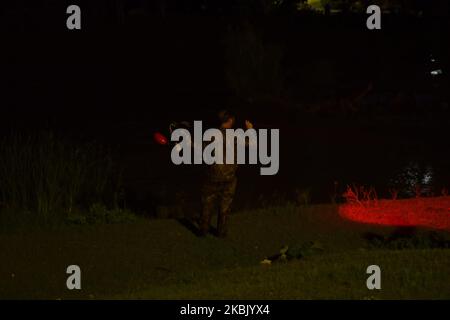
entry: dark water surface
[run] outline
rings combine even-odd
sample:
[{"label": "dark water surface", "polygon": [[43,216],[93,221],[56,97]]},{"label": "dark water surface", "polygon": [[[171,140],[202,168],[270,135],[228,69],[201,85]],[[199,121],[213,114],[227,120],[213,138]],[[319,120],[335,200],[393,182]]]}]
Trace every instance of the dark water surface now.
[{"label": "dark water surface", "polygon": [[[238,186],[235,202],[235,209],[256,207],[287,201],[306,201],[312,203],[328,203],[332,201],[342,201],[342,194],[348,185],[369,186],[374,187],[381,198],[391,197],[390,190],[397,190],[400,197],[414,197],[417,190],[423,195],[440,195],[443,189],[450,185],[450,179],[448,126],[439,122],[414,119],[386,119],[382,121],[358,119],[325,120],[317,119],[286,121],[273,119],[271,127],[280,129],[280,166],[278,174],[271,176],[260,176],[260,165],[240,165],[238,172]],[[126,129],[127,134],[121,137],[120,132],[112,133],[120,155],[119,161],[124,169],[124,181],[128,191],[128,199],[143,210],[154,213],[157,207],[177,204],[181,206],[199,206],[200,188],[204,170],[203,165],[173,165],[170,158],[171,146],[159,146],[152,139],[153,131],[163,128],[164,120],[159,123],[146,123],[130,123]]]}]

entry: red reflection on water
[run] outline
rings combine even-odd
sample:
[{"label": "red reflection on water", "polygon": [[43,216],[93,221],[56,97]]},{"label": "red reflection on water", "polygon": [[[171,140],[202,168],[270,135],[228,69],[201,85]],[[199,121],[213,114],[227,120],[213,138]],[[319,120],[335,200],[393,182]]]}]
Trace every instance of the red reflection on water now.
[{"label": "red reflection on water", "polygon": [[395,200],[378,200],[364,201],[344,204],[339,207],[339,214],[345,218],[354,221],[364,223],[393,226],[420,226],[438,229],[442,229],[450,231],[450,196],[421,198]]}]

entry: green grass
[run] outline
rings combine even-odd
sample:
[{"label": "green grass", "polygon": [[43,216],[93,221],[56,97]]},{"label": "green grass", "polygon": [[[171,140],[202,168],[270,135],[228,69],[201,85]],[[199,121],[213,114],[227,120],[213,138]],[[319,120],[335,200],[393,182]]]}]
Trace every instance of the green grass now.
[{"label": "green grass", "polygon": [[[0,280],[0,298],[44,298],[49,299],[86,298],[213,299],[313,299],[317,298],[368,299],[424,299],[450,298],[450,276],[448,269],[450,262],[450,250],[437,249],[403,250],[370,249],[361,236],[364,232],[376,232],[383,235],[391,233],[393,229],[352,223],[341,219],[334,206],[322,205],[299,209],[293,205],[249,212],[239,212],[231,217],[229,238],[223,240],[212,237],[198,238],[175,220],[140,220],[126,224],[66,227],[51,231],[37,230],[31,232],[0,234]],[[259,264],[263,258],[277,253],[283,245],[295,246],[309,241],[319,241],[324,248],[324,252],[299,260],[266,266]],[[82,271],[82,291],[70,291],[65,288],[66,277],[65,270],[69,264],[78,264]],[[382,291],[371,291],[366,288],[366,267],[372,264],[380,265],[382,272]]]},{"label": "green grass", "polygon": [[[368,252],[354,252],[335,254],[313,257],[288,263],[262,267],[238,267],[219,271],[196,274],[181,280],[177,283],[171,283],[154,287],[149,289],[117,296],[121,298],[170,299],[428,299],[450,299],[450,291],[448,271],[448,263],[450,263],[450,253],[443,250],[409,250],[393,252],[386,251]],[[366,267],[372,264],[380,265],[382,272],[382,290],[369,291],[366,287]]]}]

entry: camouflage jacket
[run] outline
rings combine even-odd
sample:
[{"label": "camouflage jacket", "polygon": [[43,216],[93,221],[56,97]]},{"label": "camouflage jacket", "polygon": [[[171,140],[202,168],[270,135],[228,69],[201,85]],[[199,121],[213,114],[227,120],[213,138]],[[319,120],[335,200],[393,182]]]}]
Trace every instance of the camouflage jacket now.
[{"label": "camouflage jacket", "polygon": [[[225,148],[226,143],[224,143],[223,159],[224,159],[223,164],[216,164],[208,165],[206,171],[206,179],[211,182],[229,182],[233,181],[236,177],[236,173],[238,165],[236,160],[236,142],[234,143],[235,151],[235,160],[233,164],[225,164],[226,154],[226,146]],[[225,129],[221,129],[223,136],[224,141],[226,136],[225,133]]]}]

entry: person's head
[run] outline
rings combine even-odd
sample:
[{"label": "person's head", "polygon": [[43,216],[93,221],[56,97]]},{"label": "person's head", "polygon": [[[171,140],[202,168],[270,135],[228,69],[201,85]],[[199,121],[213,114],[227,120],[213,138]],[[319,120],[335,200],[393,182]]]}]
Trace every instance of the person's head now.
[{"label": "person's head", "polygon": [[235,116],[230,112],[226,110],[223,110],[218,113],[218,116],[220,128],[225,129],[229,129],[233,128],[235,121]]}]

